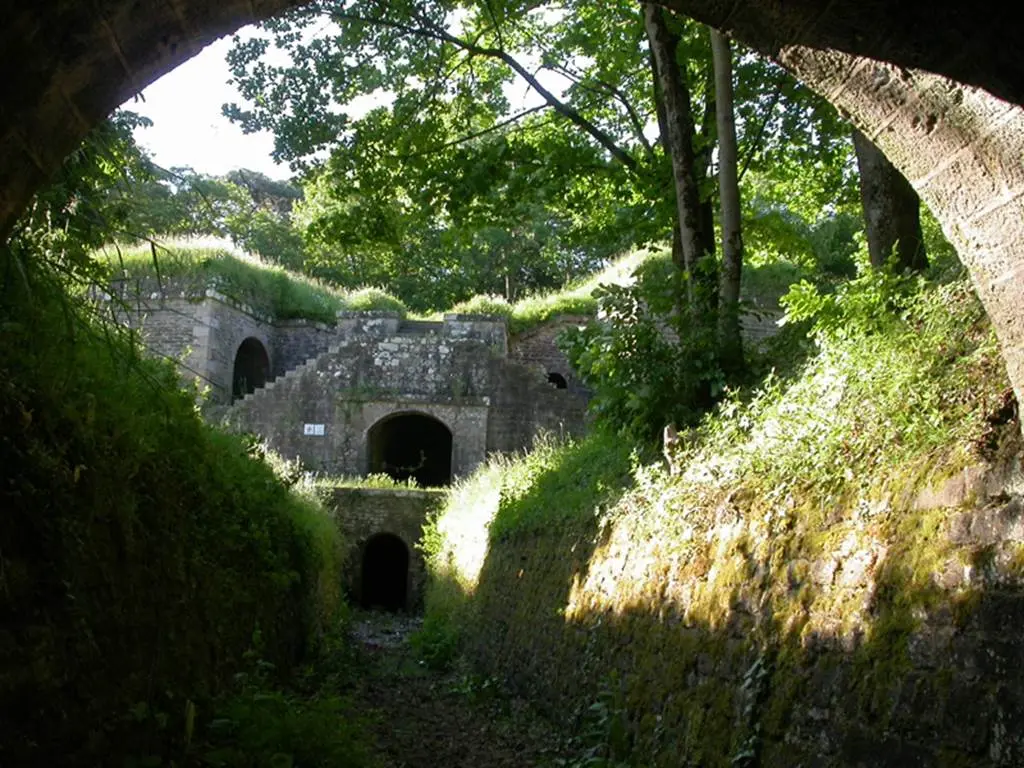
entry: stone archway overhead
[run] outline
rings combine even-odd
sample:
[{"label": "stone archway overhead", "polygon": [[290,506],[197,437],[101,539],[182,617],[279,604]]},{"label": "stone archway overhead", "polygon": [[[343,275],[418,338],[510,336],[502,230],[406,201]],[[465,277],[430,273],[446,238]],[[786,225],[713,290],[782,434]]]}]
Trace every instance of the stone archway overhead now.
[{"label": "stone archway overhead", "polygon": [[[1019,54],[1016,6],[1003,0],[980,0],[970,3],[936,0],[748,0],[662,0],[663,5],[731,33],[736,39],[778,60],[843,110],[913,183],[957,246],[1000,337],[1008,370],[1019,399],[1024,395],[1024,321],[1016,311],[1024,302],[1024,184],[1021,169],[1024,111],[1007,103],[1024,104],[1024,57]],[[287,0],[31,0],[8,8],[0,35],[0,62],[7,73],[0,99],[0,233],[4,238],[32,195],[92,127],[119,104],[214,40],[244,24],[302,4]]]}]

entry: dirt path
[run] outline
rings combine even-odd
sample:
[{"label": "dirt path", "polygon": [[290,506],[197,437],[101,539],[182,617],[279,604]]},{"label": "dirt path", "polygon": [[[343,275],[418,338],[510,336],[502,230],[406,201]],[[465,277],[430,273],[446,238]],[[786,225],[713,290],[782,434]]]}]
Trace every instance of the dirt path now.
[{"label": "dirt path", "polygon": [[383,768],[526,768],[558,765],[556,758],[564,746],[549,726],[532,713],[524,703],[498,694],[490,685],[458,669],[442,673],[429,670],[417,661],[407,639],[420,626],[420,619],[370,613],[356,620],[351,634],[366,663],[354,696],[359,706],[376,715],[376,736]]}]

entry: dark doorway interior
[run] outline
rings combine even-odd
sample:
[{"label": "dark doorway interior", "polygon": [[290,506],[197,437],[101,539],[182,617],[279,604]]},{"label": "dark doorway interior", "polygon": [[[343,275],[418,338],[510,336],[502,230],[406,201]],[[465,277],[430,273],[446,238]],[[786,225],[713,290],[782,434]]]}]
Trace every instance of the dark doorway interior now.
[{"label": "dark doorway interior", "polygon": [[369,434],[370,472],[386,474],[400,481],[412,478],[420,485],[426,487],[446,486],[451,483],[452,434],[443,423],[424,414],[408,413],[385,418],[373,426]]},{"label": "dark doorway interior", "polygon": [[236,352],[233,369],[232,386],[232,400],[239,399],[265,385],[269,376],[270,364],[268,355],[264,346],[258,339],[250,337],[244,340]]},{"label": "dark doorway interior", "polygon": [[409,552],[403,541],[393,534],[383,533],[371,537],[364,546],[361,573],[361,606],[368,609],[379,608],[391,611],[399,611],[407,606],[409,571]]},{"label": "dark doorway interior", "polygon": [[547,376],[547,381],[558,389],[567,389],[567,382],[564,376],[556,372],[549,372]]}]

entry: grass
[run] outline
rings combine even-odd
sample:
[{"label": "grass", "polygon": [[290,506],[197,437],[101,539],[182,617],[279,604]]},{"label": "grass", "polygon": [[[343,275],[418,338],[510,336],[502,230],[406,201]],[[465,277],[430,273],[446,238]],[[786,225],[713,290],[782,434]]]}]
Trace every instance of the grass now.
[{"label": "grass", "polygon": [[[600,430],[580,442],[541,441],[531,453],[494,459],[455,487],[424,535],[430,580],[426,624],[442,658],[458,643],[491,675],[504,676],[560,713],[586,707],[609,673],[620,670],[623,705],[643,765],[725,764],[742,744],[734,739],[736,705],[745,681],[715,677],[712,684],[678,687],[704,659],[721,659],[742,673],[751,659],[728,656],[758,647],[776,666],[762,707],[744,727],[748,734],[780,727],[820,665],[843,664],[856,682],[848,695],[883,702],[909,671],[908,649],[923,615],[955,609],[961,597],[938,589],[934,576],[962,555],[944,533],[950,510],[915,508],[916,492],[1012,448],[1018,429],[1006,412],[1011,393],[994,335],[968,282],[923,285],[883,321],[820,337],[811,358],[786,379],[771,373],[756,389],[733,393],[696,428],[683,434],[673,473]],[[882,552],[865,586],[835,587],[812,579],[816,567],[831,562],[844,575],[847,557]],[[853,650],[824,654],[827,641],[840,648],[850,637]],[[863,608],[875,583],[870,612]],[[819,650],[806,654],[804,640]],[[723,641],[740,635],[745,644]]]},{"label": "grass", "polygon": [[404,480],[397,480],[386,474],[376,473],[363,476],[324,476],[318,477],[312,482],[319,489],[349,488],[362,489],[404,490],[437,493],[444,493],[440,490],[424,488],[417,484],[415,478],[408,478]]},{"label": "grass", "polygon": [[[210,288],[263,314],[282,319],[299,318],[333,324],[337,311],[396,311],[404,317],[411,314],[401,300],[375,286],[345,291],[322,281],[275,266],[267,264],[224,241],[211,238],[200,240],[170,240],[159,245],[105,246],[97,256],[110,267],[112,276],[126,276],[148,292],[158,280],[173,289],[197,295]],[[561,315],[596,315],[599,306],[593,294],[599,285],[631,281],[634,270],[651,259],[669,259],[666,249],[637,249],[621,256],[604,269],[556,291],[528,296],[514,303],[493,295],[477,295],[452,307],[447,312],[492,315],[507,319],[511,333],[522,333]],[[744,290],[747,295],[766,296],[774,303],[790,284],[805,276],[798,268],[785,263],[747,269],[744,274]],[[430,319],[439,319],[445,312],[431,314]]]},{"label": "grass", "polygon": [[876,329],[820,342],[810,360],[789,380],[770,373],[757,389],[733,393],[696,428],[685,433],[673,463],[682,469],[671,476],[659,462],[644,464],[620,440],[598,432],[580,443],[540,442],[531,454],[496,458],[454,488],[436,524],[431,547],[438,567],[459,572],[468,592],[491,543],[514,533],[557,532],[566,524],[630,515],[639,526],[670,532],[686,529],[703,504],[738,490],[758,500],[797,498],[808,510],[833,508],[842,499],[870,497],[884,487],[920,487],[982,460],[993,444],[993,415],[999,412],[1010,392],[995,336],[967,280],[925,287],[902,313]]},{"label": "grass", "polygon": [[381,289],[367,288],[354,291],[344,291],[317,280],[260,261],[218,241],[206,242],[173,241],[158,246],[145,245],[125,247],[107,246],[97,255],[110,266],[113,276],[124,276],[148,286],[157,280],[188,292],[200,292],[211,287],[228,297],[278,319],[300,318],[333,324],[338,310],[388,310],[406,314],[405,304]]},{"label": "grass", "polygon": [[511,304],[504,297],[485,294],[475,296],[452,307],[449,312],[494,315],[507,319],[512,334],[523,333],[556,317],[567,315],[597,315],[598,303],[592,294],[600,284],[629,282],[634,270],[649,259],[666,257],[664,253],[645,249],[638,249],[624,254],[602,270],[573,282],[559,290],[527,296]]},{"label": "grass", "polygon": [[[199,703],[227,686],[258,631],[264,643],[265,659],[284,674],[319,645],[340,611],[341,536],[324,508],[293,492],[294,482],[260,459],[250,442],[204,423],[195,409],[195,392],[183,389],[173,364],[145,357],[135,335],[96,316],[65,294],[66,278],[38,259],[21,259],[19,280],[6,281],[0,311],[0,465],[5,490],[0,528],[7,646],[0,668],[0,697],[37,703],[4,720],[5,733],[20,733],[19,739],[3,739],[4,764],[126,764],[123,754],[164,754],[190,701]],[[14,274],[13,256],[0,251],[0,265]],[[150,728],[162,719],[168,729]]]}]

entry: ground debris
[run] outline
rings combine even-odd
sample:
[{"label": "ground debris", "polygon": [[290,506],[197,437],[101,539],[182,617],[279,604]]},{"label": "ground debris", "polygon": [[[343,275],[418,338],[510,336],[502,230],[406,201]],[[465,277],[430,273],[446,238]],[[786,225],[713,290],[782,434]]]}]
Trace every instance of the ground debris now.
[{"label": "ground debris", "polygon": [[359,707],[372,715],[381,768],[523,768],[553,766],[565,743],[555,729],[530,709],[524,701],[504,695],[493,682],[477,677],[462,665],[444,673],[431,670],[417,659],[407,640],[421,625],[421,619],[381,613],[361,614],[352,625],[351,636],[360,653],[362,668],[354,696]]}]

